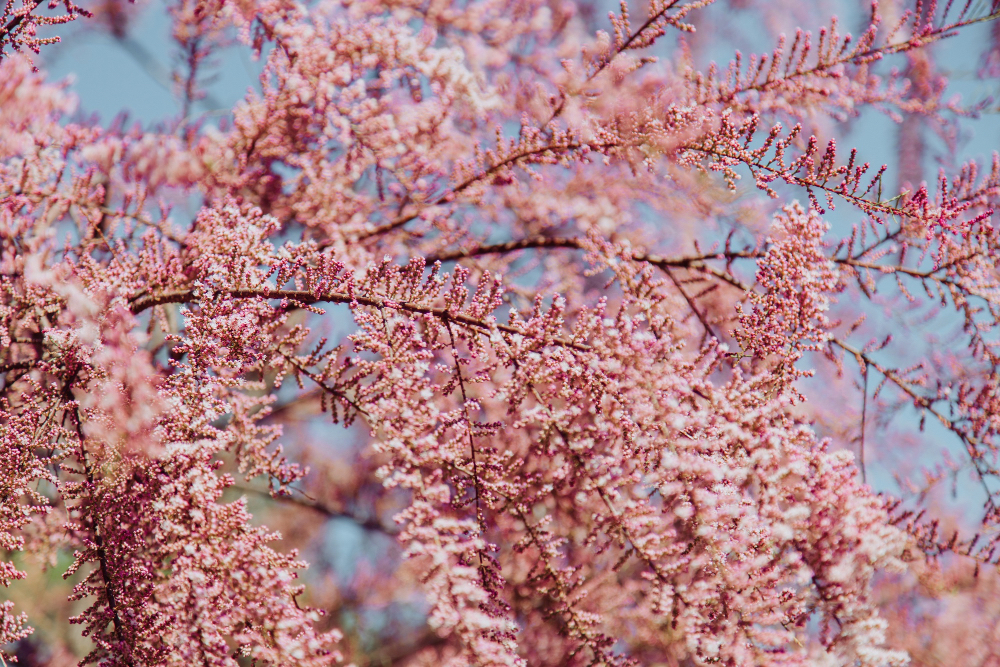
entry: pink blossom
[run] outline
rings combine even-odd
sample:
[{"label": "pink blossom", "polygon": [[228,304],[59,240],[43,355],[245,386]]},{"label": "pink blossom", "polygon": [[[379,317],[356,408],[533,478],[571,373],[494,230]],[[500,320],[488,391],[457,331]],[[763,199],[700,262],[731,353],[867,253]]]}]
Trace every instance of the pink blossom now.
[{"label": "pink blossom", "polygon": [[[150,129],[80,120],[68,85],[49,83],[19,51],[51,44],[35,31],[88,15],[67,1],[62,16],[44,18],[38,3],[7,4],[0,27],[0,548],[0,642],[3,661],[35,651],[55,664],[146,665],[678,665],[895,667],[995,657],[997,534],[999,239],[990,219],[1000,191],[1000,161],[970,162],[917,184],[925,130],[939,130],[948,151],[968,109],[942,98],[947,87],[929,47],[987,18],[971,5],[871,3],[855,37],[833,16],[816,28],[766,35],[767,51],[707,65],[703,52],[726,46],[726,6],[758,13],[766,27],[789,21],[773,3],[660,0],[598,16],[585,3],[538,0],[295,2],[284,0],[177,0],[169,3],[177,115]],[[259,81],[216,127],[200,116],[208,70],[224,47],[264,59]],[[844,148],[842,122],[875,111],[902,123],[901,169],[869,163],[868,147]],[[92,25],[126,37],[133,11],[105,2]],[[984,501],[979,514],[941,492],[949,484]]]}]

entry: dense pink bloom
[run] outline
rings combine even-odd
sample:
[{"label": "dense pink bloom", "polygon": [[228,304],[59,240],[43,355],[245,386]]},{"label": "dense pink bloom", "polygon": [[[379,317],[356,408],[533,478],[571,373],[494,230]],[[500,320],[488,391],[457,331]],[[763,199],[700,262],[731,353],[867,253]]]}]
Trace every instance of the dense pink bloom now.
[{"label": "dense pink bloom", "polygon": [[[33,664],[158,665],[689,665],[894,667],[963,653],[948,615],[969,614],[969,664],[987,664],[996,632],[997,506],[999,239],[990,221],[1000,190],[1000,157],[918,184],[928,129],[951,141],[966,107],[949,100],[929,46],[986,18],[968,5],[870,6],[862,33],[852,38],[837,22],[775,36],[773,49],[719,66],[700,62],[713,33],[711,0],[653,0],[640,16],[627,5],[601,20],[583,3],[538,0],[295,2],[284,0],[170,2],[179,116],[148,130],[79,120],[67,85],[48,82],[19,51],[49,45],[35,29],[89,15],[68,1],[65,16],[43,19],[37,3],[8,4],[0,28],[0,525],[1,645]],[[233,44],[263,59],[261,78],[218,127],[196,117],[214,55]],[[901,122],[899,193],[889,193],[889,170],[837,145],[841,124],[871,108]],[[985,505],[981,515],[942,502],[941,484],[969,473]],[[105,1],[91,23],[125,40],[133,9]],[[890,419],[906,408],[944,427],[925,441]],[[360,531],[372,534],[349,567],[333,564],[324,544],[346,545]],[[49,571],[71,580],[36,600],[22,591]],[[897,474],[899,498],[873,492],[868,471]],[[922,475],[893,460],[929,461]],[[935,437],[960,445],[941,455]]]}]

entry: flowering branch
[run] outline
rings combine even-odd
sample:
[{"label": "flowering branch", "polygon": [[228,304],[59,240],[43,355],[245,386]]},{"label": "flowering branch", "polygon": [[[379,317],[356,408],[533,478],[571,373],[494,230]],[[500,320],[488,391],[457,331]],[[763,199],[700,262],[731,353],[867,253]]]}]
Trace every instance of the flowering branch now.
[{"label": "flowering branch", "polygon": [[[330,303],[355,304],[381,309],[398,310],[419,314],[431,315],[445,321],[452,321],[487,332],[495,329],[508,334],[525,336],[524,332],[515,327],[494,323],[490,323],[459,314],[452,314],[445,308],[437,308],[373,297],[369,297],[333,292],[315,294],[307,291],[266,289],[238,289],[226,292],[226,296],[235,299],[274,299],[303,304]],[[166,304],[194,302],[200,299],[194,291],[176,291],[141,296],[132,300],[130,308],[137,315],[148,309]],[[584,352],[590,349],[587,345],[570,340],[557,339],[551,340],[552,344]]]}]

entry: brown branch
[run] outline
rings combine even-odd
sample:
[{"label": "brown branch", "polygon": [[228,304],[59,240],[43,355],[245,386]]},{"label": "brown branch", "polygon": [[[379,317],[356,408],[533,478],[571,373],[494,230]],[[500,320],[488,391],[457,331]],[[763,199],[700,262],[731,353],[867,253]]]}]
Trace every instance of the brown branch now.
[{"label": "brown branch", "polygon": [[[660,11],[654,14],[650,15],[640,28],[631,34],[614,55],[620,54],[631,47],[632,43],[648,28],[656,21],[660,19],[671,9],[676,5],[679,0],[672,0],[669,4],[665,5]],[[549,126],[564,110],[568,96],[565,91],[560,91],[560,102],[543,126]],[[615,56],[609,56],[599,64],[594,72],[587,77],[586,82],[589,83],[610,65]]]},{"label": "brown branch", "polygon": [[[560,607],[560,612],[569,617],[568,625],[571,631],[575,630],[580,640],[593,651],[595,656],[606,655],[606,652],[600,646],[601,637],[596,636],[587,628],[587,624],[574,610],[570,596],[561,584],[561,578],[549,559],[544,557],[546,550],[544,542],[538,533],[537,526],[533,525],[523,505],[503,491],[494,487],[491,491],[506,501],[511,513],[522,522],[529,539],[539,549],[539,558],[546,572],[555,584],[555,593],[551,588],[543,593]],[[453,462],[445,462],[447,467],[460,473],[471,479],[475,477],[473,471]],[[518,363],[514,361],[515,369]]]},{"label": "brown branch", "polygon": [[425,259],[429,264],[439,261],[445,262],[491,254],[505,254],[526,249],[551,248],[561,248],[580,249],[583,245],[579,239],[562,237],[532,237],[497,244],[479,245],[464,250],[458,249],[432,254]]},{"label": "brown branch", "polygon": [[[427,263],[451,261],[493,254],[506,254],[529,249],[573,249],[586,250],[585,240],[577,238],[539,236],[492,244],[483,244],[464,249],[456,249],[432,254],[426,257]],[[707,273],[744,291],[748,287],[728,273],[706,263],[711,260],[760,259],[764,254],[759,251],[727,251],[684,256],[666,257],[653,254],[635,253],[631,255],[631,260],[649,263],[666,271],[670,268],[685,268]],[[884,275],[900,273],[913,278],[932,280],[942,284],[962,288],[960,284],[944,276],[936,275],[941,271],[971,257],[964,257],[932,270],[920,270],[898,265],[883,265],[862,261],[855,257],[838,258],[831,257],[830,262],[860,270],[872,270]]]},{"label": "brown branch", "polygon": [[11,34],[41,3],[40,1],[36,1],[30,8],[22,8],[22,12],[9,21],[7,24],[0,28],[0,39],[1,39]]},{"label": "brown branch", "polygon": [[26,360],[17,362],[13,362],[5,364],[0,364],[0,373],[6,373],[13,370],[24,370],[32,368],[39,360],[35,359],[36,360]]},{"label": "brown branch", "polygon": [[863,379],[863,398],[860,433],[859,460],[863,483],[867,483],[865,448],[867,405],[868,401],[867,397],[868,391],[868,366],[864,364]]},{"label": "brown branch", "polygon": [[298,371],[314,382],[320,390],[348,404],[360,414],[367,416],[370,415],[352,399],[344,393],[331,386],[327,385],[323,378],[310,371],[305,367],[298,363],[297,359],[284,353],[279,346],[278,353],[284,358]]},{"label": "brown branch", "polygon": [[248,484],[236,482],[229,487],[237,490],[254,494],[269,499],[278,503],[293,505],[314,511],[330,519],[347,519],[363,529],[374,532],[378,532],[394,537],[398,535],[399,531],[388,526],[374,518],[362,518],[349,511],[335,509],[326,504],[315,499],[288,494],[275,495],[265,489],[261,489]]},{"label": "brown branch", "polygon": [[[121,647],[127,649],[131,648],[125,638],[125,631],[118,606],[109,564],[107,551],[97,518],[91,515],[87,517],[92,523],[93,539],[108,606],[111,613],[115,637]],[[79,407],[75,406],[71,411],[66,411],[63,415],[71,415],[75,424],[75,431],[79,442],[80,452],[80,459],[88,486],[93,488],[97,482],[88,459],[85,445],[86,439],[83,428],[83,421]],[[63,390],[63,398],[69,403],[75,403],[75,398],[72,391],[72,384],[77,376],[75,372],[67,382]],[[133,661],[126,656],[123,662],[128,667],[132,667]]]},{"label": "brown branch", "polygon": [[[448,331],[455,370],[455,374],[462,398],[462,407],[463,417],[468,429],[468,437],[470,448],[474,486],[477,521],[481,533],[485,535],[485,521],[481,506],[481,484],[473,434],[473,424],[468,411],[468,397],[461,367],[459,355],[450,321],[446,319],[445,321]],[[482,552],[479,551],[480,570],[484,569]]]},{"label": "brown branch", "polygon": [[781,179],[790,184],[799,186],[808,190],[815,189],[841,197],[865,212],[876,212],[886,215],[896,215],[906,218],[913,218],[904,209],[868,199],[847,192],[841,187],[829,187],[824,183],[808,180],[783,170],[775,168],[751,156],[718,149],[714,146],[706,146],[697,142],[693,142],[687,145],[678,147],[677,152],[690,151],[727,160],[731,160],[747,166],[756,178],[755,169],[762,171]]},{"label": "brown branch", "polygon": [[[451,313],[448,309],[438,308],[374,297],[364,297],[340,292],[314,293],[303,290],[281,290],[266,288],[237,289],[224,292],[223,296],[235,299],[280,299],[308,305],[322,303],[358,304],[379,309],[400,310],[413,313],[430,315],[445,320],[449,320],[487,332],[495,329],[511,335],[527,336],[527,333],[513,326],[487,323],[465,315]],[[131,299],[130,310],[136,315],[150,308],[166,304],[198,301],[192,290],[179,290],[154,294],[150,294]],[[551,344],[583,352],[591,351],[589,345],[561,339],[551,339]]]},{"label": "brown branch", "polygon": [[[703,314],[695,302],[697,295],[693,296],[688,294],[681,282],[673,274],[669,267],[661,267],[664,272],[674,285],[676,289],[684,299],[695,316],[701,324],[705,331],[705,337],[714,337],[717,341],[722,339],[714,330],[708,320],[706,314]],[[707,339],[703,338],[702,343]]]},{"label": "brown branch", "polygon": [[[440,253],[434,253],[426,258],[429,263],[437,261],[449,261],[491,254],[504,254],[521,250],[543,248],[559,248],[587,250],[584,240],[578,238],[558,237],[533,237],[498,244],[480,245],[464,250],[456,250]],[[670,258],[652,254],[632,253],[631,260],[645,262],[663,269],[672,268],[685,268],[705,272],[738,288],[745,289],[744,284],[726,272],[706,264],[707,260],[715,259],[758,258],[758,254],[751,252],[730,252],[695,255]]]},{"label": "brown branch", "polygon": [[[954,35],[954,31],[967,26],[1000,18],[1000,11],[977,19],[972,19],[938,27],[932,32],[917,38],[912,37],[906,41],[868,49],[859,53],[852,53],[838,59],[822,63],[818,61],[816,66],[805,70],[796,71],[773,79],[767,78],[763,81],[740,88],[736,88],[714,99],[707,97],[698,98],[697,104],[702,105],[713,103],[727,104],[739,95],[748,92],[766,92],[770,89],[798,78],[821,73],[842,64],[864,64],[874,57],[884,57],[922,48],[932,43]],[[795,56],[794,52],[789,52],[789,58]]]},{"label": "brown branch", "polygon": [[[585,143],[566,143],[564,144],[551,144],[521,151],[513,154],[480,172],[469,177],[438,197],[428,205],[424,206],[421,210],[450,202],[455,196],[476,183],[491,176],[504,167],[514,166],[523,159],[556,151],[571,151],[583,148]],[[358,237],[363,240],[380,235],[398,228],[419,217],[420,211],[397,218]],[[619,143],[606,143],[593,145],[587,144],[591,149],[599,150],[620,147]],[[326,244],[321,244],[321,249]]]},{"label": "brown branch", "polygon": [[866,368],[872,367],[912,399],[915,405],[937,418],[944,427],[954,434],[965,444],[967,453],[981,485],[986,495],[986,505],[987,509],[995,507],[993,497],[994,493],[990,489],[986,481],[986,476],[991,474],[989,470],[984,470],[979,466],[983,456],[979,449],[982,443],[964,431],[956,421],[949,418],[942,412],[933,407],[931,399],[919,393],[895,371],[884,367],[875,361],[866,353],[834,337],[829,343],[840,348],[857,359],[859,364]]}]

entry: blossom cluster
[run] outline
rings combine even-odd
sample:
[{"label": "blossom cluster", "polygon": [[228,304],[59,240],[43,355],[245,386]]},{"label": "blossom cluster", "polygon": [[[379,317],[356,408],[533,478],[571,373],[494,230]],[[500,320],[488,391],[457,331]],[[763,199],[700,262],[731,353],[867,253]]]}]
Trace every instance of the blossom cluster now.
[{"label": "blossom cluster", "polygon": [[[847,665],[895,667],[939,653],[908,639],[900,627],[929,628],[946,644],[943,616],[909,614],[884,592],[904,589],[916,610],[951,577],[974,602],[995,588],[1000,546],[998,350],[1000,240],[990,221],[1000,190],[1000,157],[986,171],[975,162],[888,198],[886,173],[853,149],[845,159],[832,132],[868,108],[944,129],[967,111],[933,74],[932,46],[991,17],[967,3],[872,4],[860,37],[844,34],[834,17],[815,33],[799,29],[764,53],[701,68],[698,41],[711,27],[712,0],[652,0],[640,20],[626,3],[600,22],[584,4],[551,0],[292,2],[285,0],[170,0],[178,116],[151,129],[82,119],[67,85],[49,82],[19,50],[50,45],[35,29],[89,14],[67,0],[63,18],[41,19],[27,0],[0,22],[0,540],[4,661],[46,649],[51,661],[113,666],[406,664],[411,665]],[[891,460],[904,435],[887,429],[893,413],[906,407],[938,421],[966,458],[926,469],[923,484],[899,471],[899,498],[874,492],[866,467]],[[234,45],[263,60],[260,79],[219,126],[195,117],[215,53]],[[338,572],[318,545],[344,521],[373,536],[383,553]],[[969,472],[985,497],[982,516],[956,518],[940,506],[936,484]],[[34,608],[17,586],[48,568],[70,580],[62,600]],[[958,328],[958,345],[942,346],[905,320],[870,316],[901,303],[923,319]],[[831,393],[856,378],[862,395],[831,424]],[[96,16],[121,38],[129,11],[109,1]],[[38,624],[57,613],[85,636],[75,644]],[[848,234],[831,224],[834,208],[857,221]],[[995,604],[971,628],[995,625]]]}]

